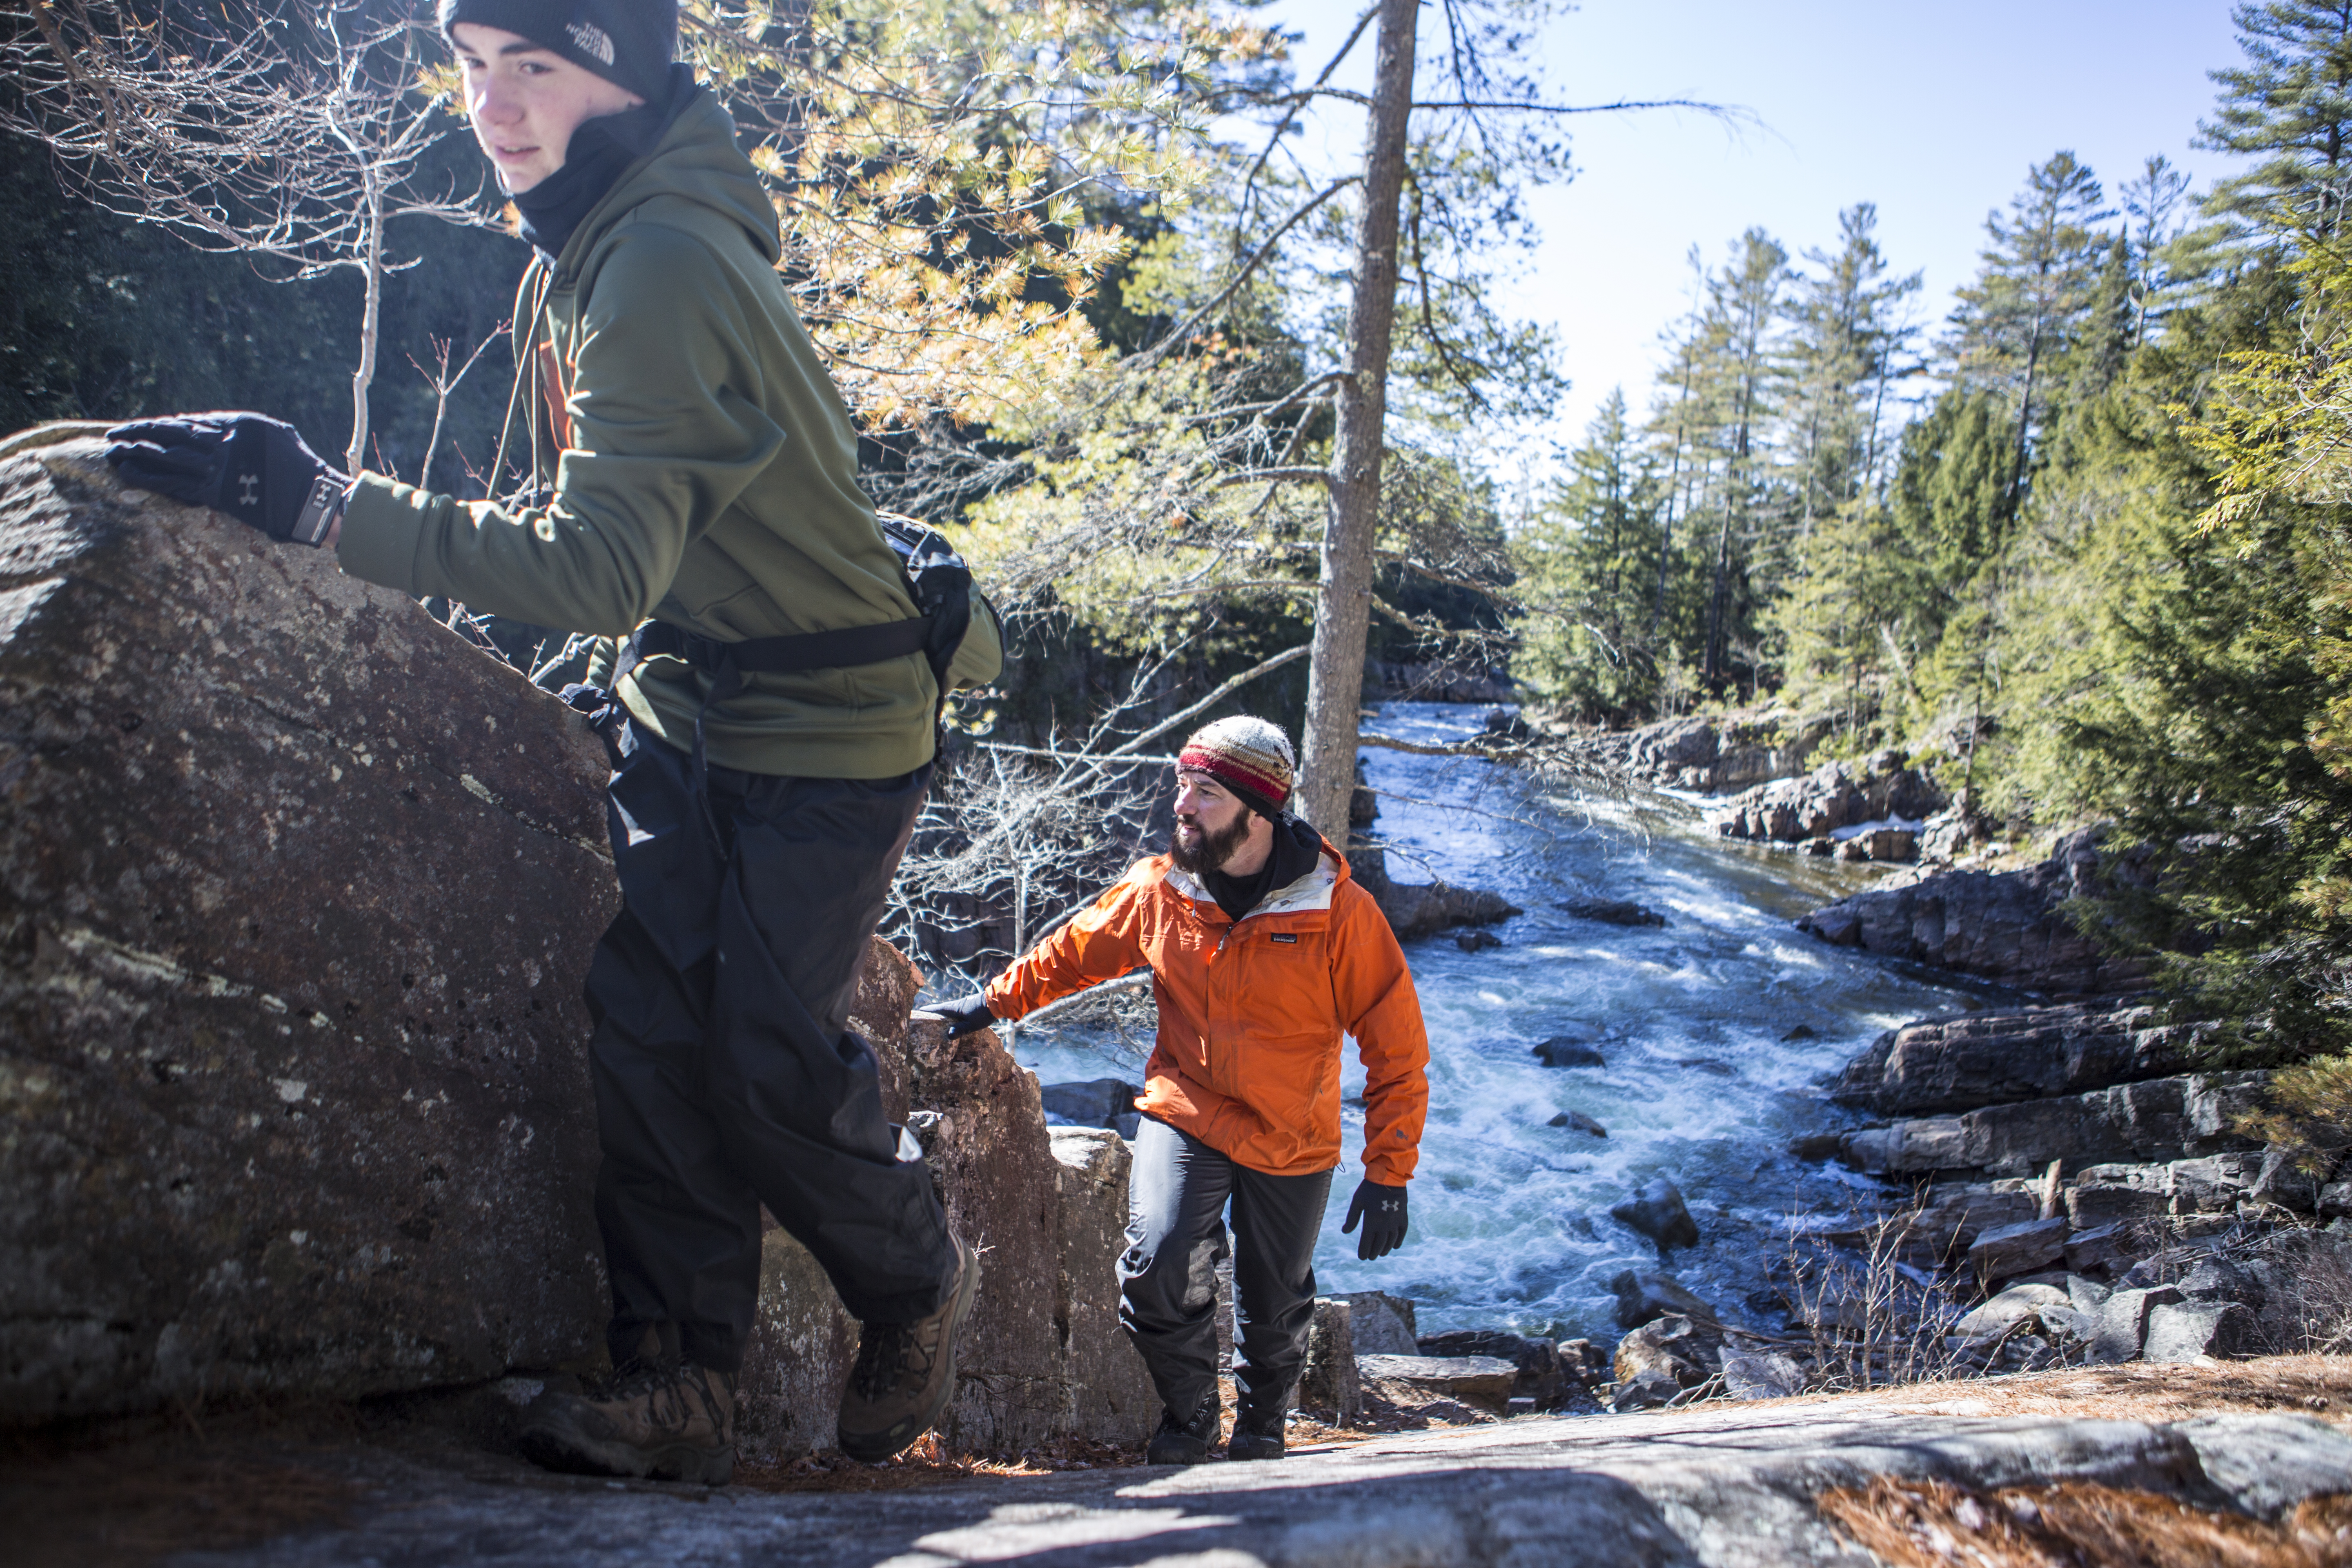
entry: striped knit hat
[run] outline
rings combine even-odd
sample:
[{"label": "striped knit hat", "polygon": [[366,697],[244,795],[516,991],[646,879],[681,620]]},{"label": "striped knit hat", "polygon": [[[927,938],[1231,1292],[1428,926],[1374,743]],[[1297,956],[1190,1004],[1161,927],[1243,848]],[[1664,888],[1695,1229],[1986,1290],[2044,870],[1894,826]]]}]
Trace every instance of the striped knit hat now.
[{"label": "striped knit hat", "polygon": [[1253,810],[1270,818],[1278,818],[1290,795],[1297,766],[1295,751],[1281,727],[1255,717],[1238,716],[1217,720],[1193,733],[1179,754],[1178,766],[1208,773]]}]

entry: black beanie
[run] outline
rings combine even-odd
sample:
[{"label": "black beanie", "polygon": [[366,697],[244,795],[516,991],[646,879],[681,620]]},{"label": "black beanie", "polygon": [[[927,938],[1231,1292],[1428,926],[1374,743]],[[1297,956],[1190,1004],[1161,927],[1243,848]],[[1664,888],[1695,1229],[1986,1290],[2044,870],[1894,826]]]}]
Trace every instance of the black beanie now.
[{"label": "black beanie", "polygon": [[653,103],[666,96],[677,31],[677,0],[439,0],[438,29],[455,42],[451,30],[458,23],[477,24],[516,34]]}]

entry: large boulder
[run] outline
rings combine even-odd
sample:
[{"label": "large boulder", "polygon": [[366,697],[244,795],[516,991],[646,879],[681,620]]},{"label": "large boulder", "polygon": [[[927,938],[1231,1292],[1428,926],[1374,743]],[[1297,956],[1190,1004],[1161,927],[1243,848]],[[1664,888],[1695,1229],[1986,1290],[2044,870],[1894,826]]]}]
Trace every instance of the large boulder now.
[{"label": "large boulder", "polygon": [[1870,889],[1806,915],[1798,928],[1830,942],[2000,981],[2021,989],[2071,995],[2112,994],[2145,989],[2151,971],[2144,962],[2105,955],[2059,906],[2073,898],[2100,896],[2112,879],[2139,880],[2147,875],[2137,857],[2115,862],[2099,852],[2103,829],[2092,826],[2058,838],[2046,860],[2023,871],[1948,871],[1900,888]]},{"label": "large boulder", "polygon": [[1905,1116],[1960,1112],[2007,1102],[2074,1094],[2188,1072],[2210,1047],[2216,1025],[2164,1025],[2156,1007],[2077,1003],[1923,1020],[1885,1033],[1846,1064],[1832,1088],[1832,1098],[1884,1116]]},{"label": "large boulder", "polygon": [[0,463],[0,1423],[14,1425],[261,1395],[351,1397],[587,1363],[597,1353],[606,1306],[591,1196],[596,1153],[580,986],[593,942],[616,906],[600,803],[605,757],[572,712],[397,595],[341,574],[331,554],[275,545],[238,523],[120,488],[89,438],[23,451]]},{"label": "large boulder", "polygon": [[1401,942],[1462,927],[1476,927],[1503,921],[1524,912],[1500,896],[1487,890],[1458,888],[1441,881],[1426,884],[1407,884],[1391,881],[1385,866],[1385,850],[1352,841],[1347,856],[1352,877],[1371,894]]}]

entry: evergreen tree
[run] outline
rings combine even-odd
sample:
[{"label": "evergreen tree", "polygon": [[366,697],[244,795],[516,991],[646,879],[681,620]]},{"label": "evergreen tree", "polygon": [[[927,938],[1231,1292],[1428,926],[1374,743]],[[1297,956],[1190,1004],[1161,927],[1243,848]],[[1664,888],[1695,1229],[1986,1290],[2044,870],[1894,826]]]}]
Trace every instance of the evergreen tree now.
[{"label": "evergreen tree", "polygon": [[1569,456],[1569,473],[1513,543],[1518,594],[1530,613],[1522,627],[1522,651],[1514,667],[1543,694],[1587,719],[1620,719],[1649,711],[1658,693],[1662,650],[1654,641],[1654,586],[1666,551],[1664,482],[1635,440],[1622,390],[1615,389],[1590,426],[1584,442]]},{"label": "evergreen tree", "polygon": [[2352,195],[2352,0],[2326,4],[2293,0],[2238,4],[2231,12],[2246,63],[2210,73],[2222,89],[2214,116],[2200,123],[2197,145],[2256,160],[2252,169],[2216,184],[2206,208],[2265,243],[2294,234],[2325,244],[2341,233]]},{"label": "evergreen tree", "polygon": [[2025,188],[2015,197],[2006,216],[1996,211],[1987,216],[1988,246],[1978,278],[1960,289],[1948,344],[1959,386],[1999,389],[2011,402],[2012,432],[2007,482],[2012,507],[2022,500],[2033,437],[2040,429],[2059,363],[2076,345],[2099,300],[2097,279],[2110,249],[2108,237],[2095,226],[2114,215],[2105,207],[2100,184],[2069,151],[2031,169]]}]

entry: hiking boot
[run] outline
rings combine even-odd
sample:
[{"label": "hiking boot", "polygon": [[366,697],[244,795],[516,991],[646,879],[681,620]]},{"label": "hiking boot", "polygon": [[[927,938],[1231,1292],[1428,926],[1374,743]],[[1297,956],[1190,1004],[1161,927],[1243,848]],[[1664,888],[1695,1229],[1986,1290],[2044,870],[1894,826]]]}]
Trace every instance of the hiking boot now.
[{"label": "hiking boot", "polygon": [[1194,1465],[1208,1459],[1210,1446],[1217,1437],[1223,1411],[1218,1394],[1213,1390],[1188,1419],[1180,1421],[1172,1411],[1164,1407],[1158,1428],[1149,1442],[1146,1458],[1150,1465]]},{"label": "hiking boot", "polygon": [[1280,1414],[1262,1417],[1244,1409],[1238,1417],[1227,1450],[1227,1458],[1234,1460],[1270,1460],[1282,1458],[1285,1454],[1285,1416]]},{"label": "hiking boot", "polygon": [[981,1271],[974,1251],[959,1237],[950,1236],[959,1258],[959,1274],[945,1303],[928,1318],[908,1324],[864,1323],[859,1350],[842,1398],[838,1426],[838,1447],[849,1457],[873,1464],[899,1454],[936,1422],[952,1393],[955,1369],[954,1335],[971,1311]]},{"label": "hiking boot", "polygon": [[534,1403],[517,1438],[521,1453],[541,1467],[566,1473],[642,1478],[722,1486],[730,1481],[734,1458],[732,1419],[736,1378],[688,1363],[632,1360],[598,1392],[587,1395],[551,1394]]}]

